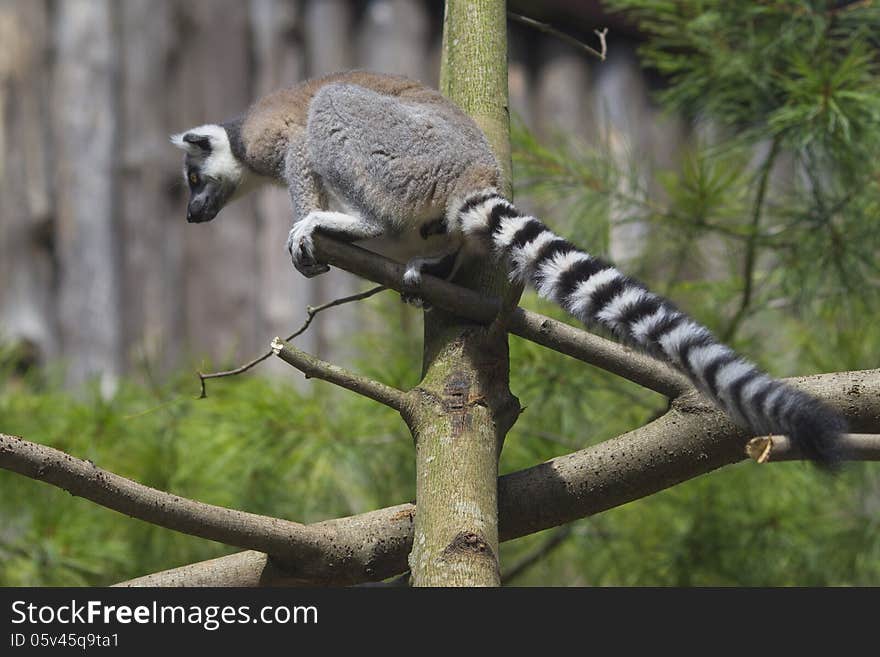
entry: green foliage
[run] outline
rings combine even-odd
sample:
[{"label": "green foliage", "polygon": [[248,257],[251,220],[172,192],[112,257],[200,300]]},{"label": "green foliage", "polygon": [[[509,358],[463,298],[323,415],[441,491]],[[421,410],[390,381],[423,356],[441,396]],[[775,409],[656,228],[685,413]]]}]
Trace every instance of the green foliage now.
[{"label": "green foliage", "polygon": [[765,164],[772,178],[785,178],[786,184],[774,180],[766,199],[756,193],[757,184],[749,186],[752,208],[739,216],[754,218],[746,225],[721,216],[716,224],[706,224],[704,215],[690,214],[692,229],[702,234],[738,235],[761,254],[779,260],[772,286],[763,289],[793,297],[792,303],[801,305],[811,298],[822,303],[834,303],[844,295],[867,291],[876,296],[880,231],[873,229],[880,213],[880,89],[880,8],[874,3],[841,3],[816,0],[754,2],[717,0],[688,0],[673,3],[656,0],[610,0],[606,4],[631,16],[649,37],[641,50],[645,63],[661,72],[669,83],[658,96],[665,108],[719,128],[724,135],[715,145],[696,144],[711,160],[760,142],[778,145]]}]

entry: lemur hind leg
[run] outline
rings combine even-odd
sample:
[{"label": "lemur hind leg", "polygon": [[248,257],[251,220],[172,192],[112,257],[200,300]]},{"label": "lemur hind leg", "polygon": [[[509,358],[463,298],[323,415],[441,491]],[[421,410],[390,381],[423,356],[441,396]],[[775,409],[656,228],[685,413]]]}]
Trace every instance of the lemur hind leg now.
[{"label": "lemur hind leg", "polygon": [[313,238],[315,230],[348,241],[356,241],[378,237],[385,232],[382,227],[361,218],[338,212],[328,211],[312,211],[301,220],[295,223],[288,236],[287,247],[295,267],[300,273],[310,278],[329,271],[329,266],[319,262],[315,259]]},{"label": "lemur hind leg", "polygon": [[427,274],[448,280],[452,278],[459,266],[461,259],[461,249],[453,252],[429,257],[414,257],[407,262],[403,280],[403,289],[401,293],[401,298],[404,302],[430,311],[431,304],[422,298],[419,292],[421,286],[423,274]]}]

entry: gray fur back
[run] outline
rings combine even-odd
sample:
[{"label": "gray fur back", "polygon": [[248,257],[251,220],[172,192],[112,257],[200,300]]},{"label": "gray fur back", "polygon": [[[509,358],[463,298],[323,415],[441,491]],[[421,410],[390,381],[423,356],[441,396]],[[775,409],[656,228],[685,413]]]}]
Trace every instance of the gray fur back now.
[{"label": "gray fur back", "polygon": [[364,217],[389,226],[411,225],[421,220],[441,216],[468,168],[475,165],[497,169],[497,164],[486,139],[474,123],[455,107],[447,103],[418,103],[385,95],[352,84],[332,84],[321,89],[315,96],[310,107],[307,130],[307,151],[311,167],[336,194],[354,204]]}]

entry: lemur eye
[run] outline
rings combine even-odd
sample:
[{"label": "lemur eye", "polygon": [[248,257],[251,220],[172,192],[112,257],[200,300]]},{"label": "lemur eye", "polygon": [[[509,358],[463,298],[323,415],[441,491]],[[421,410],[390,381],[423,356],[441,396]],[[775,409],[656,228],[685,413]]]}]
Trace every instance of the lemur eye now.
[{"label": "lemur eye", "polygon": [[189,181],[194,185],[198,184],[199,182],[199,178],[198,174],[194,173],[190,173],[189,176]]}]

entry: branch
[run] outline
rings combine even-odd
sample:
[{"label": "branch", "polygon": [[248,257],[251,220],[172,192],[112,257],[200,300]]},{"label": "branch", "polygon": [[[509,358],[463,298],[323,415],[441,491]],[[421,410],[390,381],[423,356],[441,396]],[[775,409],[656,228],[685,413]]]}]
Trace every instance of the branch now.
[{"label": "branch", "polygon": [[[608,441],[499,478],[499,526],[501,540],[509,540],[611,509],[746,458],[745,447],[749,437],[716,409],[695,395],[689,395],[675,402],[671,411],[652,423]],[[854,431],[880,433],[880,369],[828,374],[788,380],[790,384],[809,392],[843,414]],[[407,544],[413,539],[411,535],[387,545],[381,554],[386,568],[374,570],[375,579],[381,579],[407,570]],[[181,575],[197,585],[205,579],[199,563],[183,573],[178,569],[171,575],[159,573],[153,581],[157,585],[179,585]],[[240,570],[250,568],[248,581],[259,582],[261,575],[245,556],[232,555],[227,558],[238,582],[241,578]],[[350,545],[340,540],[335,546],[341,551],[359,546],[355,533],[349,533]],[[398,525],[388,526],[389,535],[397,536]],[[316,581],[330,581],[326,573],[315,573],[325,579]],[[352,523],[357,517],[336,521]],[[266,581],[275,584],[284,583],[270,578]]]},{"label": "branch", "polygon": [[304,583],[286,575],[282,569],[278,568],[267,554],[250,550],[147,575],[118,583],[113,586],[122,587],[246,587],[269,586],[293,586]]},{"label": "branch", "polygon": [[289,364],[303,372],[307,378],[317,378],[337,385],[379,402],[400,412],[404,411],[406,404],[406,395],[403,391],[352,373],[335,365],[317,358],[276,337],[271,344],[273,353]]},{"label": "branch", "polygon": [[[303,333],[308,329],[315,316],[324,310],[368,298],[386,289],[384,286],[377,286],[364,292],[344,297],[330,301],[315,307],[307,306],[307,317],[303,324],[293,333],[284,339],[289,342]],[[273,355],[275,351],[271,350],[239,367],[231,370],[207,373],[197,372],[201,387],[199,399],[207,398],[205,381],[209,379],[227,377],[241,374],[249,370]]]},{"label": "branch", "polygon": [[[405,571],[413,534],[414,504],[404,504],[345,518],[307,525],[203,504],[141,485],[60,451],[0,433],[0,467],[40,480],[119,512],[170,529],[240,547],[274,553],[273,571],[263,576],[267,562],[248,552],[221,558],[228,575],[221,574],[219,567],[205,562],[150,576],[155,585],[175,584],[212,585],[238,582],[331,584],[340,585],[382,580]],[[693,394],[674,402],[672,410],[654,422],[605,442],[499,478],[499,518],[501,539],[506,541],[622,505],[744,458],[748,436],[718,411]],[[819,375],[787,380],[791,384],[809,392],[843,414],[855,432],[880,434],[880,369]],[[863,446],[877,437],[853,438]]]},{"label": "branch", "polygon": [[686,378],[661,361],[642,354],[613,342],[567,324],[518,307],[510,317],[507,328],[513,334],[595,366],[671,398],[676,397],[693,389]]},{"label": "branch", "polygon": [[[686,379],[663,362],[640,354],[611,341],[542,315],[518,308],[512,313],[507,322],[507,329],[515,335],[608,371],[669,397],[674,397],[692,389]],[[325,235],[315,235],[315,248],[318,259],[394,290],[401,291],[405,267],[384,257],[353,245],[342,242]],[[480,324],[490,324],[499,313],[502,304],[496,299],[483,296],[473,291],[429,275],[423,275],[418,294],[437,306]]]},{"label": "branch", "polygon": [[608,30],[605,28],[594,30],[600,41],[601,50],[597,50],[569,35],[555,28],[551,25],[531,18],[508,11],[508,16],[515,21],[533,28],[537,30],[556,37],[565,42],[598,58],[602,61],[605,61],[607,53],[606,35]]},{"label": "branch", "polygon": [[[762,436],[754,438],[748,442],[746,449],[748,456],[758,463],[778,462],[783,461],[800,460],[804,458],[797,446],[786,436]],[[874,434],[846,434],[840,437],[839,448],[842,454],[842,460],[849,461],[880,461],[880,435]]]},{"label": "branch", "polygon": [[[0,434],[0,467],[55,486],[116,511],[169,529],[235,546],[272,554],[287,582],[346,584],[375,579],[383,579],[399,573],[400,557],[404,559],[411,545],[413,506],[406,504],[354,516],[307,525],[206,504],[154,489],[99,468],[91,462],[82,460],[55,449],[30,442],[19,437]],[[209,579],[210,567],[202,564],[188,571]],[[252,560],[240,567],[253,574],[257,563]]]},{"label": "branch", "polygon": [[746,246],[745,259],[743,267],[744,285],[740,304],[734,316],[722,334],[721,339],[723,343],[729,343],[747,314],[752,301],[754,277],[758,251],[758,241],[760,234],[760,226],[768,184],[773,167],[781,146],[781,138],[777,135],[772,141],[770,149],[760,170],[758,184]]}]

